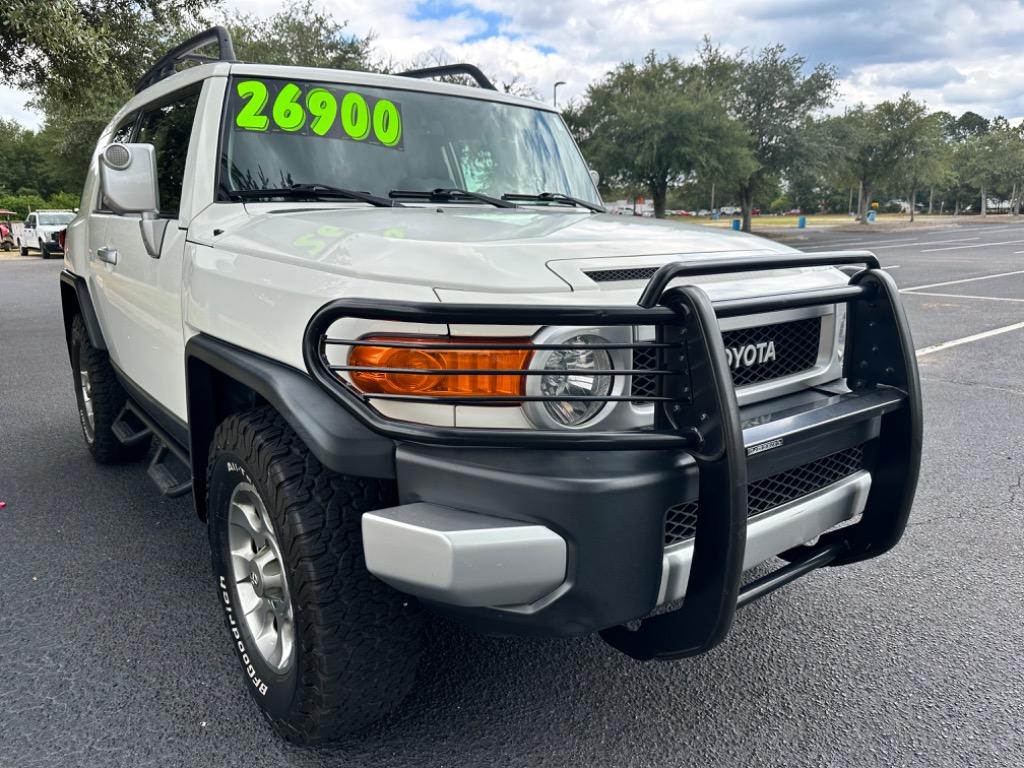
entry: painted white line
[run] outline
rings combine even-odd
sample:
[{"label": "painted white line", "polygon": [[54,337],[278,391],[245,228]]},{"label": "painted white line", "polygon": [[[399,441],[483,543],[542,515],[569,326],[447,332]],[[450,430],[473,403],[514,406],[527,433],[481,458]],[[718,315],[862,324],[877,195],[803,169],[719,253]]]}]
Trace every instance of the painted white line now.
[{"label": "painted white line", "polygon": [[923,292],[919,291],[908,295],[917,296],[922,296],[961,299],[982,300],[1007,302],[1024,303],[1024,298],[1018,298],[996,297],[972,295],[966,295],[939,293]]},{"label": "painted white line", "polygon": [[988,338],[1016,330],[1024,328],[1024,322],[1019,322],[1014,324],[976,334],[916,350],[916,356],[919,358],[930,354],[957,346]]},{"label": "painted white line", "polygon": [[882,268],[884,270],[889,270],[898,269],[902,266],[900,265],[883,265]]},{"label": "painted white line", "polygon": [[964,283],[1023,274],[1024,270],[1015,271],[967,278],[949,281],[910,287],[901,289],[902,293]]},{"label": "painted white line", "polygon": [[907,238],[902,240],[890,240],[869,242],[855,241],[844,241],[808,246],[808,248],[819,249],[834,249],[837,247],[852,248],[864,248],[887,245],[894,243],[906,243],[914,241],[916,238]]},{"label": "painted white line", "polygon": [[1013,241],[988,242],[970,245],[953,246],[949,246],[941,248],[926,249],[922,249],[920,253],[926,253],[953,250],[968,249],[972,248],[987,247],[1010,244],[1024,243],[1024,240],[1015,240]]},{"label": "painted white line", "polygon": [[[978,237],[933,241],[928,240],[924,241],[882,241],[875,243],[859,243],[851,244],[861,248],[872,248],[876,250],[891,248],[904,248],[919,245],[938,245],[950,243],[971,242],[981,239]],[[831,249],[838,245],[845,245],[841,243],[839,244],[834,244],[815,246],[809,246],[808,250],[815,249]]]}]

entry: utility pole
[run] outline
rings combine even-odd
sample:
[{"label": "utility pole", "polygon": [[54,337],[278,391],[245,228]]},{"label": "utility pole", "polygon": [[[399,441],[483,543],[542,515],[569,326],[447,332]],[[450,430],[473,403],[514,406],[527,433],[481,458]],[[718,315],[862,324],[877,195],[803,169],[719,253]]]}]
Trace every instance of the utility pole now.
[{"label": "utility pole", "polygon": [[715,204],[715,184],[713,181],[711,185],[710,205],[710,209],[713,213]]},{"label": "utility pole", "polygon": [[559,86],[567,84],[565,81],[555,81],[553,88],[553,106],[557,109],[557,93]]}]

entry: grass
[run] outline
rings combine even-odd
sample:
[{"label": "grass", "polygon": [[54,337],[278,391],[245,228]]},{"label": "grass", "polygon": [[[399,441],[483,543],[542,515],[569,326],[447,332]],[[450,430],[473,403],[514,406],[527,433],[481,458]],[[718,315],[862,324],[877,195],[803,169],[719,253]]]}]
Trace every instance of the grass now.
[{"label": "grass", "polygon": [[[806,219],[808,229],[827,228],[855,224],[853,217],[845,214],[807,214]],[[754,230],[765,229],[797,228],[799,217],[794,215],[771,216],[766,215],[752,217],[752,226]],[[709,218],[681,217],[669,217],[674,221],[711,227],[730,228],[733,217],[723,217],[714,222]],[[909,223],[909,216],[905,214],[878,214],[878,223],[891,224]],[[930,217],[918,215],[915,222],[924,222],[930,220],[934,223],[939,217]],[[941,217],[946,220],[952,217]]]}]

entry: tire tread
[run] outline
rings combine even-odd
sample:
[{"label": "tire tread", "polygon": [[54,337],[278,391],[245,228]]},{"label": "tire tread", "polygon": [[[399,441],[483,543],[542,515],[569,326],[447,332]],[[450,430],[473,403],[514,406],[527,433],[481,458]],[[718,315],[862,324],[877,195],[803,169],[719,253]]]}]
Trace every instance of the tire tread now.
[{"label": "tire tread", "polygon": [[296,743],[315,744],[355,730],[383,717],[400,703],[412,686],[419,657],[421,613],[414,601],[386,586],[366,571],[360,532],[361,513],[396,503],[394,483],[334,473],[320,464],[280,415],[271,408],[265,407],[227,418],[215,431],[208,473],[208,488],[212,487],[216,456],[228,451],[243,458],[256,478],[265,480],[270,498],[264,500],[275,524],[286,563],[302,648],[296,694],[291,712],[281,718],[264,713],[281,735]]}]

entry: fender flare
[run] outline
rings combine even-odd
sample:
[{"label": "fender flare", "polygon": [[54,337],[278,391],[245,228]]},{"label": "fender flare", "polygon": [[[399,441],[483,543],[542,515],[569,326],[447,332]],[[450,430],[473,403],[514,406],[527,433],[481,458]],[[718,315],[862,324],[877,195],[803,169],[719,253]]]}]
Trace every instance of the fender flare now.
[{"label": "fender flare", "polygon": [[75,314],[80,314],[84,322],[90,344],[95,349],[106,351],[107,348],[85,278],[65,269],[60,273],[61,293],[61,300],[66,339],[68,344],[70,357],[70,335],[71,325]]},{"label": "fender flare", "polygon": [[229,415],[265,402],[279,412],[319,462],[330,470],[343,474],[388,479],[395,479],[395,441],[369,430],[303,371],[200,333],[189,339],[185,348],[186,378],[190,449],[196,509],[201,519],[205,519],[206,473],[210,445],[216,425]]}]

